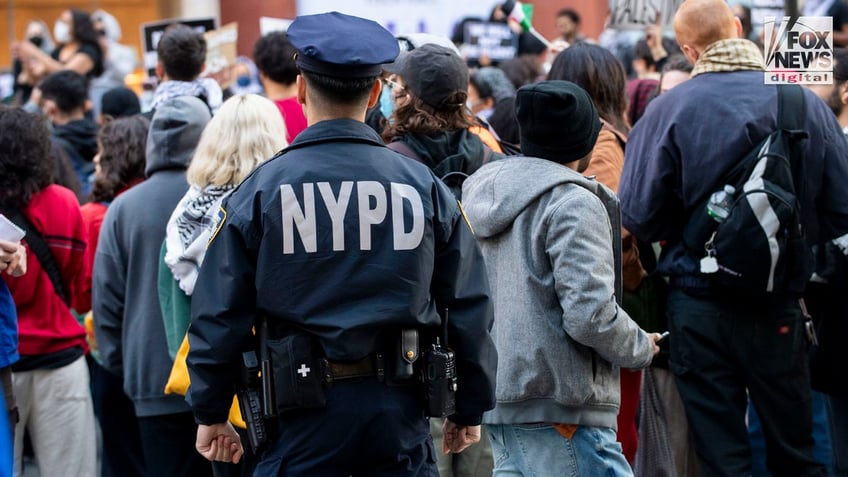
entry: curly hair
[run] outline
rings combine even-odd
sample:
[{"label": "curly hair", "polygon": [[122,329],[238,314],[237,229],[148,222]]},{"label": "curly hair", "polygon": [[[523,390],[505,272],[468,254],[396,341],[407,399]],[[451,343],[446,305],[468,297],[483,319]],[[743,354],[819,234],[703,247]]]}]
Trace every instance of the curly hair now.
[{"label": "curly hair", "polygon": [[119,191],[135,180],[144,178],[147,137],[150,123],[145,117],[137,115],[124,118],[115,119],[105,124],[101,129],[98,135],[99,155],[99,164],[100,170],[95,179],[92,191],[92,201],[112,201]]},{"label": "curly hair", "polygon": [[53,173],[56,167],[51,151],[50,135],[45,119],[39,115],[29,113],[20,108],[0,106],[0,205],[19,208],[26,206],[34,195],[53,182]]},{"label": "curly hair", "polygon": [[[403,105],[394,110],[386,128],[383,133],[384,140],[389,142],[406,134],[431,134],[443,131],[454,131],[466,129],[474,125],[474,118],[464,105],[455,108],[437,111],[415,95],[409,94],[409,101]],[[446,102],[452,104],[464,103],[466,92],[455,92],[453,97],[448,97]]]},{"label": "curly hair", "polygon": [[256,43],[253,52],[253,59],[258,69],[271,80],[277,83],[288,85],[294,84],[299,73],[294,58],[296,51],[295,47],[290,43],[285,32],[273,32],[261,37]]}]

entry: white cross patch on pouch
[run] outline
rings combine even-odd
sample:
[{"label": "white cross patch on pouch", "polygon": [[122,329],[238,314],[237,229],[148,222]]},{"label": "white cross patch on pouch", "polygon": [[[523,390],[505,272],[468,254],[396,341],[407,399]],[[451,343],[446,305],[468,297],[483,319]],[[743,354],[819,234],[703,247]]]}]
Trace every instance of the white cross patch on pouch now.
[{"label": "white cross patch on pouch", "polygon": [[311,370],[311,368],[307,367],[305,363],[302,363],[300,368],[297,371],[298,374],[301,374],[302,377],[305,378]]}]

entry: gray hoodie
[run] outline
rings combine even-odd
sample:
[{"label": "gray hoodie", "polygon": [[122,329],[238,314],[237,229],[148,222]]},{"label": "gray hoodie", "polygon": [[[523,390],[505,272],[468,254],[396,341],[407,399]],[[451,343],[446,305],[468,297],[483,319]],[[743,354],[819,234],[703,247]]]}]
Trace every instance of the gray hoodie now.
[{"label": "gray hoodie", "polygon": [[503,424],[546,422],[615,428],[620,399],[619,367],[638,368],[647,366],[652,358],[651,338],[617,305],[615,292],[620,274],[620,229],[618,201],[610,190],[566,167],[547,160],[527,157],[511,157],[485,165],[463,183],[463,205],[482,248],[494,301],[495,319],[492,333],[499,356],[495,409],[484,415],[484,423]]},{"label": "gray hoodie", "polygon": [[100,232],[93,273],[93,313],[97,342],[104,367],[123,378],[124,390],[134,402],[136,413],[140,417],[163,415],[190,411],[182,395],[164,395],[164,388],[172,366],[159,304],[157,280],[160,248],[165,237],[166,225],[173,210],[188,188],[185,172],[203,129],[211,117],[209,110],[203,100],[185,95],[161,104],[153,117],[147,143],[146,180],[117,197],[107,210]]}]

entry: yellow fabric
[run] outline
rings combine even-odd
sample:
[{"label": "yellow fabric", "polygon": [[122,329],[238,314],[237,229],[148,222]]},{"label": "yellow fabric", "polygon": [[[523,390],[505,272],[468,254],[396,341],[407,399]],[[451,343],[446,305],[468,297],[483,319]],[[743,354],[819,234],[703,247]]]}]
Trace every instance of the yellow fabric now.
[{"label": "yellow fabric", "polygon": [[[186,334],[178,350],[167,382],[165,388],[165,394],[173,394],[186,395],[190,384],[190,380],[187,368],[186,361],[187,355],[189,351],[189,342]],[[242,417],[236,396],[234,396],[229,415],[229,420],[232,424],[241,428],[246,428],[246,425]]]}]

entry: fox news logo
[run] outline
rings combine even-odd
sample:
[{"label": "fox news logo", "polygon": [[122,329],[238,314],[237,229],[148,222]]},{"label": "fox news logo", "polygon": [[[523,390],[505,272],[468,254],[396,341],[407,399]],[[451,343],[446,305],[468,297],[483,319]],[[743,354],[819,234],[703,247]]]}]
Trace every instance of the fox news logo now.
[{"label": "fox news logo", "polygon": [[823,17],[801,16],[796,19],[789,17],[783,17],[778,24],[776,17],[766,17],[764,22],[765,60],[766,71],[764,78],[766,84],[785,84],[789,83],[808,84],[833,84],[833,52],[832,17]]}]

